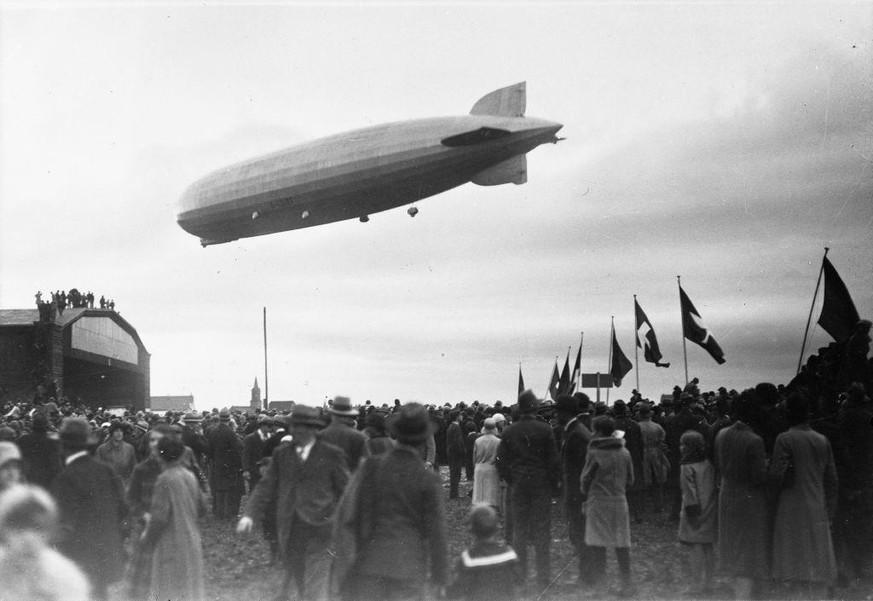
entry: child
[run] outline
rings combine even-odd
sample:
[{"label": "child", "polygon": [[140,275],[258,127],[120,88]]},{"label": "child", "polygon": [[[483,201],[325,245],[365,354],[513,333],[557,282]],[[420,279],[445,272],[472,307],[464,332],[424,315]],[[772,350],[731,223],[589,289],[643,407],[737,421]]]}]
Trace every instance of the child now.
[{"label": "child", "polygon": [[703,435],[693,430],[688,430],[680,438],[681,467],[680,482],[682,497],[682,510],[678,533],[679,542],[690,546],[690,558],[693,583],[686,592],[690,594],[699,594],[711,589],[714,563],[713,545],[715,541],[717,529],[717,500],[715,492],[715,468],[706,457],[706,447]]},{"label": "child", "polygon": [[518,557],[510,546],[497,542],[498,520],[495,510],[490,505],[475,505],[470,513],[471,527],[475,541],[473,546],[463,552],[457,564],[458,579],[447,589],[447,597],[472,601],[512,601],[517,599],[517,588],[521,581],[518,571]]}]

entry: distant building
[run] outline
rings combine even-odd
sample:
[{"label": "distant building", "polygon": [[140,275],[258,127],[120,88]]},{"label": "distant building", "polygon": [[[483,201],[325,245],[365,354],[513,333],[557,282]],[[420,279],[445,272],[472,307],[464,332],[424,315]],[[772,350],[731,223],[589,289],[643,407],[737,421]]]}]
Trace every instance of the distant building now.
[{"label": "distant building", "polygon": [[188,412],[194,410],[194,399],[193,395],[186,395],[182,396],[154,396],[150,397],[150,404],[148,408],[154,411]]},{"label": "distant building", "polygon": [[0,402],[20,398],[27,401],[64,396],[74,403],[79,400],[90,407],[131,406],[138,410],[144,408],[150,397],[150,356],[134,327],[112,309],[71,308],[58,312],[23,309],[0,310]]}]

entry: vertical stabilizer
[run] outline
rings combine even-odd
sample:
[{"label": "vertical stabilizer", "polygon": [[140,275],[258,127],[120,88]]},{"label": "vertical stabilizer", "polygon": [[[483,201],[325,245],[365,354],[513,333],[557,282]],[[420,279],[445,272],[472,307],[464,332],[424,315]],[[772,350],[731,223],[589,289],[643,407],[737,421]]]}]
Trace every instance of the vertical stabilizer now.
[{"label": "vertical stabilizer", "polygon": [[474,115],[486,115],[506,117],[523,117],[526,109],[526,82],[521,82],[510,86],[496,90],[484,96],[476,102],[469,114]]}]

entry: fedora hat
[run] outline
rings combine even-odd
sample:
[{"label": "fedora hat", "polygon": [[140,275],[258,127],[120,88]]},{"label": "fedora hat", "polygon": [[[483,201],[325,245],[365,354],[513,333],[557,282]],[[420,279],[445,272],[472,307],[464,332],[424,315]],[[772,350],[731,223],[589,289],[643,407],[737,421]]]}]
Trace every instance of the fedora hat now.
[{"label": "fedora hat", "polygon": [[358,416],[358,411],[352,407],[350,397],[338,396],[333,400],[333,404],[328,408],[328,412],[335,415],[346,416]]},{"label": "fedora hat", "polygon": [[540,403],[540,401],[531,389],[528,389],[519,394],[517,403],[519,412],[522,413],[532,413],[536,411]]},{"label": "fedora hat", "polygon": [[299,425],[319,428],[325,425],[324,419],[319,409],[303,405],[296,405],[287,422],[289,426]]},{"label": "fedora hat", "polygon": [[407,403],[388,419],[388,429],[391,436],[401,443],[417,444],[426,440],[431,432],[431,422],[426,409],[418,403]]}]

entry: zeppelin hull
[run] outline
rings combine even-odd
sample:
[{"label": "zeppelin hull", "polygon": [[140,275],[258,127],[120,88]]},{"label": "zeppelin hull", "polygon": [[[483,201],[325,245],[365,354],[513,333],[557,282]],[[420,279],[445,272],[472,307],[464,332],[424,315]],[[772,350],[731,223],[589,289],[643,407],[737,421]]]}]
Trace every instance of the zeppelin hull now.
[{"label": "zeppelin hull", "polygon": [[[191,185],[181,199],[177,221],[184,230],[199,237],[204,246],[238,239],[315,226],[350,219],[361,218],[432,196],[471,181],[495,183],[493,175],[476,179],[477,175],[514,157],[521,156],[543,143],[556,141],[555,134],[562,125],[539,119],[498,115],[470,115],[401,122],[348,132],[248,161],[214,172]],[[523,173],[505,181],[524,182]]]}]

